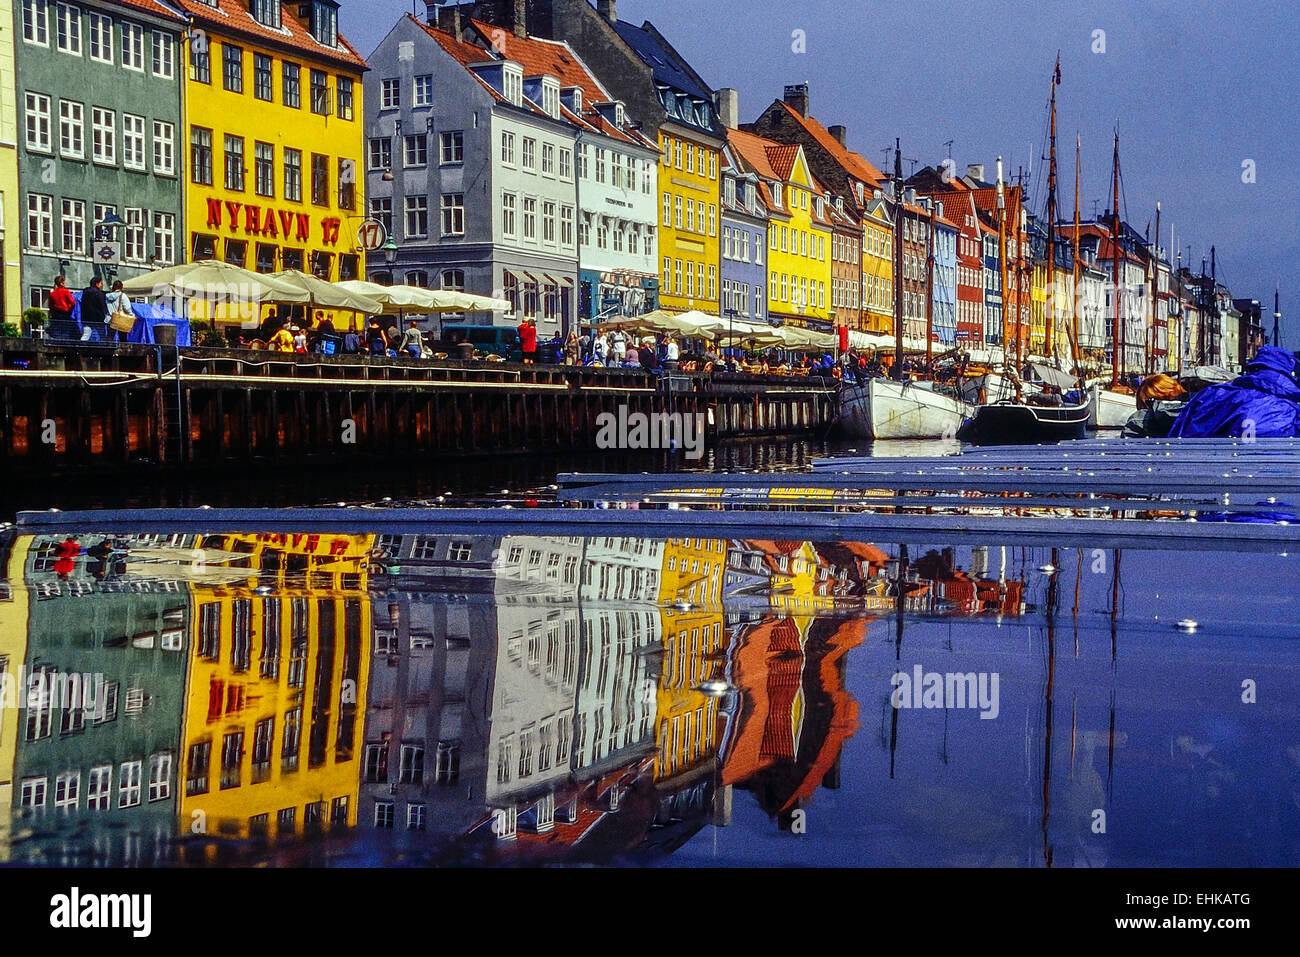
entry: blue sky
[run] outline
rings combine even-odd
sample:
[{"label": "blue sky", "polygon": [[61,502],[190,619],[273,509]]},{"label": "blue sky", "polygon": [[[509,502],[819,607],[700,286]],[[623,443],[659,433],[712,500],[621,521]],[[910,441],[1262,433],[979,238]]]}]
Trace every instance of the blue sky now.
[{"label": "blue sky", "polygon": [[[1045,208],[1046,106],[1053,60],[1060,49],[1064,82],[1057,92],[1062,211],[1072,211],[1075,133],[1083,140],[1082,206],[1085,217],[1110,205],[1111,129],[1119,123],[1123,180],[1121,208],[1140,231],[1154,218],[1157,199],[1163,205],[1162,242],[1172,258],[1171,225],[1184,256],[1198,266],[1216,244],[1220,276],[1238,297],[1258,297],[1270,314],[1274,285],[1281,284],[1285,345],[1300,348],[1300,291],[1295,265],[1300,258],[1300,181],[1293,164],[1300,155],[1300,128],[1292,99],[1300,85],[1300,64],[1291,13],[1283,5],[1247,0],[1227,8],[1210,0],[1097,0],[1093,3],[912,0],[781,0],[618,0],[620,19],[654,22],[711,86],[739,89],[742,121],[752,121],[790,82],[810,83],[812,111],[823,123],[847,125],[849,145],[880,166],[883,148],[901,136],[904,156],[935,166],[951,153],[959,168],[982,161],[990,177],[999,152],[1011,173],[1033,164],[1031,192]],[[413,10],[412,0],[345,0],[341,28],[364,55],[371,51],[399,16]],[[806,53],[793,52],[795,30],[805,31]],[[1243,183],[1244,161],[1254,160],[1255,183]],[[1104,31],[1105,52],[1096,52],[1098,31]]]}]

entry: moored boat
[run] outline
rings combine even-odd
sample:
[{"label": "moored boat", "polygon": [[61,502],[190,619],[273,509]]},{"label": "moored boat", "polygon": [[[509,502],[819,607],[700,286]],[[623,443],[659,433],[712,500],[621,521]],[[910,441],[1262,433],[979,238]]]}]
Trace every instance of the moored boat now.
[{"label": "moored boat", "polygon": [[1094,384],[1088,391],[1088,428],[1096,430],[1123,429],[1137,407],[1135,396],[1103,388],[1098,384]]},{"label": "moored boat", "polygon": [[980,405],[957,434],[957,438],[978,445],[1036,444],[1086,437],[1089,409],[1087,404],[1059,406],[1042,406],[1012,401]]},{"label": "moored boat", "polygon": [[964,420],[974,412],[975,404],[938,390],[932,381],[899,381],[881,378],[870,378],[860,385],[847,381],[842,383],[838,393],[838,416],[840,427],[850,436],[874,440],[895,439],[951,438],[956,435]]}]

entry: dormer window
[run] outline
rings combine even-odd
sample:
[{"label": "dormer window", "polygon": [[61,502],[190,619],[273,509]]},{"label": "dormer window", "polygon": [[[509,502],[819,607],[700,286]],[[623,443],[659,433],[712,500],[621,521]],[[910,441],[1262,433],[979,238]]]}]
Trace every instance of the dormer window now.
[{"label": "dormer window", "polygon": [[727,178],[724,184],[725,200],[728,205],[736,205],[736,185],[735,180],[731,178]]},{"label": "dormer window", "polygon": [[250,13],[257,22],[267,27],[275,29],[281,28],[281,0],[252,0],[250,7]]},{"label": "dormer window", "polygon": [[581,116],[584,109],[584,105],[582,89],[578,87],[571,87],[563,89],[562,99],[565,106],[576,115]]},{"label": "dormer window", "polygon": [[333,48],[338,47],[338,4],[332,0],[312,0],[311,9],[311,34],[322,45]]},{"label": "dormer window", "polygon": [[772,183],[772,193],[774,205],[779,208],[783,206],[783,184],[779,183]]},{"label": "dormer window", "polygon": [[508,102],[516,106],[521,106],[523,97],[523,82],[522,71],[518,64],[506,63],[503,69],[503,85],[502,94]]},{"label": "dormer window", "polygon": [[551,77],[543,77],[541,89],[542,93],[542,108],[547,115],[557,119],[560,114],[560,88],[557,80]]}]

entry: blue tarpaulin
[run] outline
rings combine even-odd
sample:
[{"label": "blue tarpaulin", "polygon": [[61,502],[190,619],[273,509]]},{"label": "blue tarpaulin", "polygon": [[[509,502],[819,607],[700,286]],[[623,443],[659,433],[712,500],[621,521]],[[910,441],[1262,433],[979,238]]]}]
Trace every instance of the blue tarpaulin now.
[{"label": "blue tarpaulin", "polygon": [[1281,348],[1265,346],[1247,366],[1244,374],[1231,382],[1206,388],[1194,395],[1180,414],[1169,433],[1173,437],[1300,437],[1300,385],[1297,381],[1295,355]]},{"label": "blue tarpaulin", "polygon": [[[136,324],[126,338],[129,343],[152,344],[156,342],[154,327],[162,323],[176,326],[176,346],[187,347],[192,344],[191,332],[188,320],[177,316],[173,311],[166,307],[132,300],[132,309],[137,319]],[[72,315],[76,328],[76,339],[80,339],[84,328],[81,322],[80,313],[81,292],[73,294],[76,302]],[[105,337],[106,325],[96,324],[91,327],[90,341],[103,341]]]}]

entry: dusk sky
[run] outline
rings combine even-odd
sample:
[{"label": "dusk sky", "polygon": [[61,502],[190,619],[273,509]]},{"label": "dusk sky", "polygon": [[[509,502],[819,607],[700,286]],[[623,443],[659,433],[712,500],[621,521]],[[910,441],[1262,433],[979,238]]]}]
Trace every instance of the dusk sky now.
[{"label": "dusk sky", "polygon": [[[739,89],[742,122],[751,122],[790,82],[811,84],[811,112],[826,125],[846,124],[849,144],[879,168],[884,161],[881,150],[901,136],[903,156],[938,166],[950,153],[961,172],[968,163],[984,163],[990,180],[999,151],[1010,175],[1033,164],[1030,197],[1040,214],[1046,207],[1047,102],[1052,64],[1059,48],[1063,80],[1058,92],[1059,205],[1063,216],[1072,216],[1075,133],[1083,137],[1082,216],[1109,208],[1113,126],[1119,122],[1122,179],[1121,210],[1137,230],[1154,229],[1155,203],[1163,203],[1161,244],[1174,259],[1171,229],[1184,258],[1197,266],[1217,246],[1219,276],[1237,297],[1258,298],[1270,316],[1274,286],[1281,283],[1284,345],[1300,348],[1300,291],[1295,265],[1300,257],[1300,178],[1291,164],[1300,156],[1300,125],[1295,121],[1300,65],[1291,12],[1284,5],[1246,0],[1227,7],[1211,0],[1096,0],[1091,4],[972,2],[955,4],[932,0],[746,0],[618,0],[619,19],[654,22],[711,87]],[[424,9],[422,0],[350,0],[342,5],[342,32],[368,56],[401,14]],[[796,30],[805,31],[806,53],[793,52]],[[1243,162],[1253,159],[1255,183],[1243,182]]]}]

